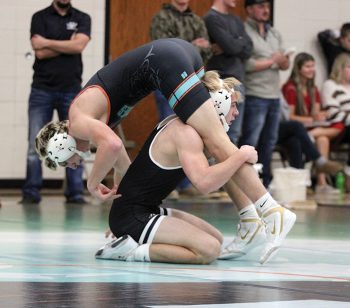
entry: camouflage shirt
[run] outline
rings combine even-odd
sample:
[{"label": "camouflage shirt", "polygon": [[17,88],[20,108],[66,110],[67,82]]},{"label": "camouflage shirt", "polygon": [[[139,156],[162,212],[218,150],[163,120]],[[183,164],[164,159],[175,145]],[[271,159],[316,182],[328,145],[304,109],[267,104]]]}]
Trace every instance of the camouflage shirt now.
[{"label": "camouflage shirt", "polygon": [[[179,38],[191,42],[198,38],[203,38],[209,41],[207,30],[204,22],[202,18],[192,12],[189,8],[183,12],[178,11],[173,5],[168,3],[163,4],[162,8],[157,14],[153,16],[150,32],[151,39],[154,40],[162,38]],[[196,46],[202,57],[204,64],[212,56],[211,47],[205,48],[201,48]]]}]

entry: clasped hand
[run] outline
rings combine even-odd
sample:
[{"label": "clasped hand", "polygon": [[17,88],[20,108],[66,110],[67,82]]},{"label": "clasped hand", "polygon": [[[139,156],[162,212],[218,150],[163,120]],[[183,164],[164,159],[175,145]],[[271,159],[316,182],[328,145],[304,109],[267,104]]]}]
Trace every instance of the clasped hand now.
[{"label": "clasped hand", "polygon": [[100,182],[97,186],[91,187],[88,184],[88,189],[92,196],[102,201],[111,201],[120,197],[121,197],[121,194],[117,194],[118,185],[114,185],[112,189],[110,189],[106,186],[101,183]]},{"label": "clasped hand", "polygon": [[253,146],[246,145],[242,145],[239,150],[245,154],[246,156],[246,162],[252,164],[253,164],[257,163],[258,159],[258,154],[256,150]]}]

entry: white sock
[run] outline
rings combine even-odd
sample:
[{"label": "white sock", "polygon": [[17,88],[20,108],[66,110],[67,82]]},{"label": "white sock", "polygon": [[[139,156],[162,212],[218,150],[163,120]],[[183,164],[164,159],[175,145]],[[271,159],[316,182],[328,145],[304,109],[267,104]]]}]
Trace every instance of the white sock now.
[{"label": "white sock", "polygon": [[255,207],[258,212],[258,213],[262,213],[266,212],[266,211],[279,206],[277,203],[268,192],[264,195],[254,203],[255,205]]},{"label": "white sock", "polygon": [[139,246],[127,257],[126,261],[135,261],[146,262],[150,262],[149,252],[150,244],[144,244]]},{"label": "white sock", "polygon": [[259,216],[255,208],[254,204],[250,204],[239,211],[239,216],[242,221],[242,219],[255,218],[259,218]]}]

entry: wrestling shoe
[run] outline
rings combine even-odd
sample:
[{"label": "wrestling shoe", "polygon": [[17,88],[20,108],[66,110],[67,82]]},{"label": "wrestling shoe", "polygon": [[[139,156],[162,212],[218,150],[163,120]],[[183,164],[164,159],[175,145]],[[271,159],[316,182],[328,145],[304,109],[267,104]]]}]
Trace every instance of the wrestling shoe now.
[{"label": "wrestling shoe", "polygon": [[296,220],[296,215],[291,211],[280,206],[268,210],[262,215],[262,219],[265,224],[265,227],[267,239],[267,243],[263,251],[263,253],[259,261],[262,265],[263,264],[268,261],[277,251],[281,245],[283,241],[292,228]]},{"label": "wrestling shoe", "polygon": [[136,241],[128,235],[123,236],[108,243],[97,251],[95,255],[95,258],[100,259],[109,259],[126,261],[127,259],[134,251],[139,245]]},{"label": "wrestling shoe", "polygon": [[221,253],[218,259],[223,260],[232,259],[240,257],[247,254],[253,248],[266,243],[266,235],[264,226],[262,221],[258,218],[251,218],[249,219],[242,219],[239,223],[237,227],[237,234],[233,241],[224,248]]}]

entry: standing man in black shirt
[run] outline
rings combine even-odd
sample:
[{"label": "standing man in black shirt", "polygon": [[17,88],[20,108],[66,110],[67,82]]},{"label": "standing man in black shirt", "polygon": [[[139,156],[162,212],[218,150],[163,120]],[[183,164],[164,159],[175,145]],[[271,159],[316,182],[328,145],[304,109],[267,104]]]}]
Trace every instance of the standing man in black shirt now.
[{"label": "standing man in black shirt", "polygon": [[[236,0],[213,0],[213,4],[211,8],[204,17],[205,22],[214,54],[209,60],[206,66],[207,70],[217,70],[222,78],[226,78],[233,77],[239,80],[242,84],[240,89],[243,94],[240,102],[244,102],[244,83],[245,69],[244,62],[251,56],[253,47],[252,42],[245,30],[243,23],[239,17],[230,13],[230,10],[236,6]],[[241,131],[244,108],[244,103],[238,104],[239,116],[230,127],[228,134],[232,142],[237,144]]]},{"label": "standing man in black shirt", "polygon": [[[29,125],[26,179],[22,192],[22,204],[37,204],[41,201],[40,191],[42,184],[42,173],[41,162],[35,150],[35,138],[40,129],[52,119],[55,108],[61,121],[67,119],[69,106],[72,100],[81,89],[82,73],[82,63],[81,54],[90,39],[91,25],[91,20],[89,15],[72,7],[70,0],[53,0],[52,4],[48,7],[35,13],[32,17],[31,26],[31,42],[35,55],[34,72],[30,95],[28,112],[29,120]],[[80,165],[76,170],[66,169],[67,183],[65,194],[67,203],[85,203],[83,196],[83,181],[82,177],[83,169]]]}]

